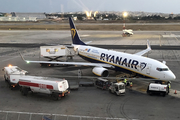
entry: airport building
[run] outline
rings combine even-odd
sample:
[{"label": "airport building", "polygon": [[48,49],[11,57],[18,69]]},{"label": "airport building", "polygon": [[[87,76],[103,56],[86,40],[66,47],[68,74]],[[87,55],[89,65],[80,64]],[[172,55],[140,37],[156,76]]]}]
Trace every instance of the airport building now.
[{"label": "airport building", "polygon": [[0,17],[0,21],[35,21],[43,19],[47,18],[46,17],[45,13],[18,13],[12,12],[11,15],[6,16],[2,17]]},{"label": "airport building", "polygon": [[12,17],[22,17],[29,18],[36,17],[38,19],[45,19],[46,17],[45,13],[16,13],[12,12],[11,15],[12,13]]}]

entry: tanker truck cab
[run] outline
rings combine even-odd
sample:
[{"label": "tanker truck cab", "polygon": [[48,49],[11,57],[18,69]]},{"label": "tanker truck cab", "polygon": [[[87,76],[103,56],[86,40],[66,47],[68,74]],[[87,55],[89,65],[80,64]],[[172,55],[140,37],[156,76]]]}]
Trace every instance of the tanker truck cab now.
[{"label": "tanker truck cab", "polygon": [[9,86],[11,89],[17,87],[18,86],[19,78],[26,75],[26,73],[29,73],[27,71],[23,70],[17,66],[8,65],[10,66],[6,67],[5,67],[1,70],[4,71],[4,78],[7,83],[8,81]]},{"label": "tanker truck cab", "polygon": [[117,83],[111,83],[111,84],[109,88],[109,92],[116,94],[118,96],[124,94],[125,94],[125,84],[121,82]]}]

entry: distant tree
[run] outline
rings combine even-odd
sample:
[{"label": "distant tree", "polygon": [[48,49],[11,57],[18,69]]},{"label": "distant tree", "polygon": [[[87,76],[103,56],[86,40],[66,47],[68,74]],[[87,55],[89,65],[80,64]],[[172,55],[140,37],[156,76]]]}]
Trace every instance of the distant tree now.
[{"label": "distant tree", "polygon": [[151,15],[153,16],[148,15],[150,16],[145,16],[140,19],[145,20],[161,20],[166,18],[164,17],[159,16],[161,15]]},{"label": "distant tree", "polygon": [[81,16],[77,16],[78,21],[79,20],[83,20],[83,17]]},{"label": "distant tree", "polygon": [[180,16],[176,16],[178,17],[174,17],[174,20],[180,20]]},{"label": "distant tree", "polygon": [[168,19],[168,20],[172,20],[173,18],[170,16]]}]

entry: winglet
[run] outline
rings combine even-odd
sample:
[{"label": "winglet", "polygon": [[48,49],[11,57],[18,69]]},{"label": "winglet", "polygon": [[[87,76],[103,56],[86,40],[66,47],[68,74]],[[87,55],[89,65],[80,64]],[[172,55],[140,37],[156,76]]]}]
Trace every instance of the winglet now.
[{"label": "winglet", "polygon": [[20,52],[19,53],[23,61],[26,61]]},{"label": "winglet", "polygon": [[149,40],[147,40],[147,49],[151,50],[151,46],[150,45]]},{"label": "winglet", "polygon": [[29,61],[25,60],[21,53],[19,52],[20,55],[23,61],[26,61],[24,62],[29,63]]}]

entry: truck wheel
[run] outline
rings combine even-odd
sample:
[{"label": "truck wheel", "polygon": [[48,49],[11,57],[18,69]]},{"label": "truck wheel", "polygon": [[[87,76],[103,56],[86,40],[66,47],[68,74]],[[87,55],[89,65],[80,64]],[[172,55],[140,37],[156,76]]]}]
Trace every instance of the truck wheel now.
[{"label": "truck wheel", "polygon": [[52,96],[53,100],[59,100],[59,95],[55,93],[52,93],[51,98]]},{"label": "truck wheel", "polygon": [[166,95],[166,93],[162,93],[162,96],[165,97]]},{"label": "truck wheel", "polygon": [[53,65],[52,63],[50,67],[54,67],[54,63]]},{"label": "truck wheel", "polygon": [[13,90],[15,89],[16,88],[11,85],[9,85],[9,87],[12,91]]},{"label": "truck wheel", "polygon": [[146,92],[148,95],[149,93],[149,85]]},{"label": "truck wheel", "polygon": [[47,67],[52,67],[54,65],[52,64],[47,64]]},{"label": "truck wheel", "polygon": [[152,92],[149,91],[149,95],[152,96]]},{"label": "truck wheel", "polygon": [[7,83],[7,81],[6,76],[4,74],[4,78]]},{"label": "truck wheel", "polygon": [[43,67],[47,67],[49,65],[46,63],[40,63],[40,66]]},{"label": "truck wheel", "polygon": [[43,65],[44,67],[44,63],[40,63],[41,68]]},{"label": "truck wheel", "polygon": [[20,92],[22,92],[22,86],[19,87]]},{"label": "truck wheel", "polygon": [[22,87],[21,92],[23,96],[27,96],[28,94],[28,88],[24,87]]},{"label": "truck wheel", "polygon": [[102,86],[102,90],[105,90],[107,88],[103,87]]}]

